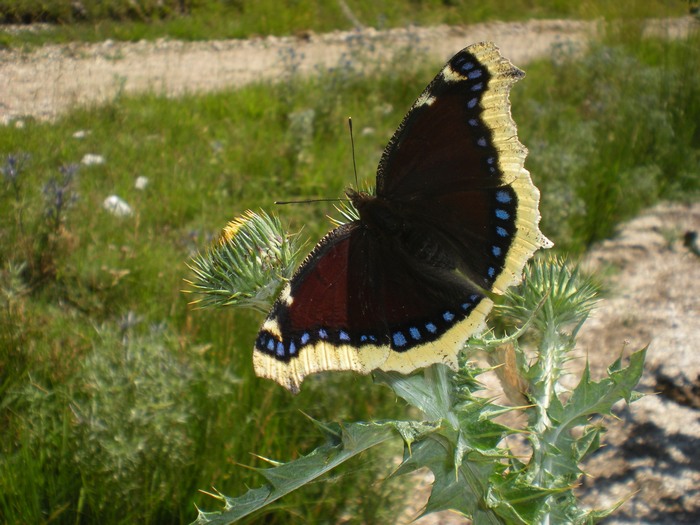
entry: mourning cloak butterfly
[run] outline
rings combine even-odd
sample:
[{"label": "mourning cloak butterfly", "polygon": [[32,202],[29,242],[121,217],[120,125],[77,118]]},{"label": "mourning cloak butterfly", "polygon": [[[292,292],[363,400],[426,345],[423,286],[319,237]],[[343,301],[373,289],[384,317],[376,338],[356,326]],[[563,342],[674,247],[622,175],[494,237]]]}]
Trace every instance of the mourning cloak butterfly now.
[{"label": "mourning cloak butterfly", "polygon": [[387,146],[378,165],[375,195],[348,189],[346,194],[359,213],[359,219],[334,229],[320,241],[283,290],[258,334],[254,351],[254,366],[258,376],[270,378],[296,393],[305,375],[328,370],[353,370],[365,374],[375,369],[406,373],[438,362],[456,368],[458,353],[469,336],[483,329],[485,319],[494,304],[489,297],[520,281],[524,264],[538,248],[552,246],[539,230],[539,193],[523,166],[527,150],[518,140],[508,97],[511,86],[525,74],[509,62],[491,42],[471,45],[454,56],[414,103]]}]

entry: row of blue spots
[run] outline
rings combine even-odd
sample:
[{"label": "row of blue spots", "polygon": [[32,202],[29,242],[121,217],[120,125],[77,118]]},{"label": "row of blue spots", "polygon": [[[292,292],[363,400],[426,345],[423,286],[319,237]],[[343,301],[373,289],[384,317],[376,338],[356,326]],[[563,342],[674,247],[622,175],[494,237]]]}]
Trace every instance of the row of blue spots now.
[{"label": "row of blue spots", "polygon": [[478,301],[480,296],[477,294],[474,294],[470,295],[469,300],[462,304],[461,303],[461,308],[466,312]]},{"label": "row of blue spots", "polygon": [[[394,347],[401,348],[408,344],[408,339],[403,331],[398,330],[392,334],[392,340]],[[466,302],[461,305],[461,307],[466,313],[478,301],[480,296],[476,294],[472,294]],[[408,333],[413,341],[419,341],[423,339],[423,336],[418,327],[413,326],[408,328]],[[442,315],[442,319],[447,323],[451,323],[456,319],[456,315],[451,310],[446,310]],[[425,329],[431,334],[437,333],[438,329],[437,325],[431,322],[427,322],[425,325]]]},{"label": "row of blue spots", "polygon": [[[403,331],[398,330],[392,334],[392,341],[394,346],[398,348],[404,347],[408,344],[408,340]],[[414,326],[408,327],[408,333],[413,341],[417,342],[423,340],[423,335],[418,327]],[[428,333],[435,335],[438,331],[438,327],[432,322],[427,322],[424,326]],[[448,322],[452,321],[455,315],[448,311],[443,314],[443,319]]]},{"label": "row of blue spots", "polygon": [[496,161],[495,157],[491,156],[486,159],[486,161],[489,166],[489,172],[493,174],[494,173],[496,173],[495,162]]},{"label": "row of blue spots", "polygon": [[[497,202],[503,204],[509,204],[512,200],[512,196],[507,190],[497,190],[495,197]],[[506,221],[511,218],[511,213],[504,209],[500,208],[495,208],[495,217],[500,220]],[[500,237],[505,238],[509,236],[508,232],[504,227],[499,225],[500,226],[496,226],[496,234]],[[493,245],[491,249],[494,257],[500,258],[503,253],[502,249],[497,245]],[[487,271],[488,277],[492,279],[496,276],[496,269],[493,267],[489,267]]]},{"label": "row of blue spots", "polygon": [[[278,357],[293,356],[297,353],[299,348],[302,348],[312,342],[314,332],[304,332],[299,339],[290,340],[285,348],[285,342],[280,340],[275,336],[268,332],[263,332],[258,340],[258,348],[267,350],[268,353],[277,355]],[[339,330],[337,334],[337,341],[344,343],[351,343],[352,338],[348,332],[344,330]],[[335,339],[330,334],[328,330],[324,328],[320,328],[315,333],[318,339],[323,340]],[[379,338],[373,334],[364,334],[359,337],[361,343],[371,342],[376,344]],[[421,336],[420,331],[416,328],[410,328],[409,332],[414,340],[420,340]],[[426,323],[426,329],[433,334],[437,331],[437,327],[431,323]]]},{"label": "row of blue spots", "polygon": [[265,334],[264,336],[261,336],[260,344],[266,348],[269,353],[273,353],[280,357],[287,355],[294,356],[297,350],[296,345],[293,340],[289,344],[289,348],[285,350],[285,346],[283,342],[278,340],[269,334]]},{"label": "row of blue spots", "polygon": [[[392,340],[395,347],[401,347],[405,346],[408,342],[406,337],[402,331],[397,331],[392,334]],[[422,335],[420,331],[417,327],[413,326],[408,329],[411,338],[415,341],[419,341],[422,339]],[[425,328],[434,333],[438,329],[435,325],[431,323],[427,323]]]},{"label": "row of blue spots", "polygon": [[[483,73],[483,70],[479,68],[475,69],[475,63],[468,61],[461,65],[460,68],[461,73],[466,74],[467,78],[471,80],[474,80],[481,77]],[[484,90],[485,86],[484,82],[477,82],[470,87],[471,92],[480,92]],[[474,97],[468,100],[467,105],[468,109],[473,109],[479,104],[479,97]],[[487,147],[488,143],[486,136],[482,136],[477,139],[477,145],[483,148]],[[470,118],[467,123],[472,127],[479,127],[480,123],[478,119],[474,118]]]}]

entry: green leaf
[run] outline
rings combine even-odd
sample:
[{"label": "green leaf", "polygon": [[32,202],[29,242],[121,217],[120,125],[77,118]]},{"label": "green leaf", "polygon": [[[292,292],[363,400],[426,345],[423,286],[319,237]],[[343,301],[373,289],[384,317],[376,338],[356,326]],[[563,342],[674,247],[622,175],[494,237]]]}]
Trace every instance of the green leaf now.
[{"label": "green leaf", "polygon": [[597,414],[610,415],[613,404],[623,399],[630,403],[634,389],[642,375],[646,351],[646,347],[630,355],[630,364],[625,368],[621,368],[621,359],[616,360],[607,371],[609,375],[598,382],[591,381],[589,368],[587,363],[581,379],[567,403],[556,411],[552,410],[551,416],[561,423],[560,430],[568,429],[587,422],[588,417]]},{"label": "green leaf", "polygon": [[309,454],[298,459],[275,467],[264,469],[256,469],[267,481],[266,485],[249,491],[241,497],[233,498],[220,495],[216,497],[224,502],[224,510],[220,512],[200,512],[195,524],[226,524],[231,523],[265,507],[287,494],[323,475],[342,463],[368,449],[396,437],[396,431],[403,437],[415,440],[425,433],[432,431],[433,427],[419,423],[395,421],[387,421],[378,423],[368,423],[360,422],[341,425],[335,424],[324,426],[329,436],[329,441]]},{"label": "green leaf", "polygon": [[396,475],[404,474],[427,466],[433,472],[435,479],[430,497],[422,515],[443,510],[452,510],[473,518],[475,523],[496,524],[503,523],[495,513],[483,505],[483,498],[488,488],[489,478],[494,469],[495,462],[490,459],[476,462],[474,455],[470,461],[463,462],[456,470],[454,463],[454,444],[449,438],[437,433],[428,436],[414,446],[413,454],[403,462],[397,471]]},{"label": "green leaf", "polygon": [[422,374],[403,375],[398,373],[378,371],[374,372],[375,380],[386,384],[411,405],[418,408],[426,415],[426,419],[435,421],[446,420],[455,430],[459,425],[456,414],[453,410],[453,386],[451,380],[454,372],[444,365],[437,364],[424,369]]}]

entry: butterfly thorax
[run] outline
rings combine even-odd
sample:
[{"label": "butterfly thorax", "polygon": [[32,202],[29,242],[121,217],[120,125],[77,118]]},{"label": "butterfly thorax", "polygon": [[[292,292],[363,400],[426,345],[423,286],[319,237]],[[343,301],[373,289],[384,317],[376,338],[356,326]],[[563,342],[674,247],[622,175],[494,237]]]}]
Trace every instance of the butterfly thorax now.
[{"label": "butterfly thorax", "polygon": [[394,248],[396,255],[403,253],[419,264],[425,264],[432,267],[454,269],[457,265],[454,255],[445,244],[437,240],[434,235],[430,235],[426,229],[425,225],[409,219],[397,203],[383,197],[348,189],[346,194],[360,215],[360,225],[378,239]]},{"label": "butterfly thorax", "polygon": [[383,233],[394,235],[401,231],[402,227],[402,220],[389,201],[383,198],[364,192],[358,192],[351,188],[347,188],[346,194],[360,215],[360,222],[364,228],[371,230],[377,233]]}]

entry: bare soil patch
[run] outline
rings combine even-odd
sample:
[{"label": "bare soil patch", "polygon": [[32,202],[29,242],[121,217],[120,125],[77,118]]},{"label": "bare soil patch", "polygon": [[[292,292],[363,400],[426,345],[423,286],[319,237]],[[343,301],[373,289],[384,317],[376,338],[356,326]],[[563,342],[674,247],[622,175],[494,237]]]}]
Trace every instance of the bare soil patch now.
[{"label": "bare soil patch", "polygon": [[[144,41],[133,43],[107,41],[95,44],[74,43],[65,45],[47,45],[33,51],[0,50],[0,123],[26,118],[50,119],[77,105],[99,104],[120,94],[150,91],[176,97],[182,93],[220,90],[253,82],[284,80],[291,74],[310,74],[318,69],[341,66],[343,57],[361,42],[376,49],[372,57],[379,64],[398,65],[391,59],[407,49],[422,53],[439,61],[445,60],[470,43],[487,40],[496,42],[508,58],[518,66],[551,53],[553,48],[580,49],[599,31],[599,23],[564,20],[547,20],[513,23],[492,23],[463,26],[413,27],[379,31],[369,28],[361,30],[320,34],[310,33],[295,37],[269,37],[246,40],[186,42],[172,40]],[[649,30],[675,37],[686,35],[694,23],[691,17],[649,23]]]}]

